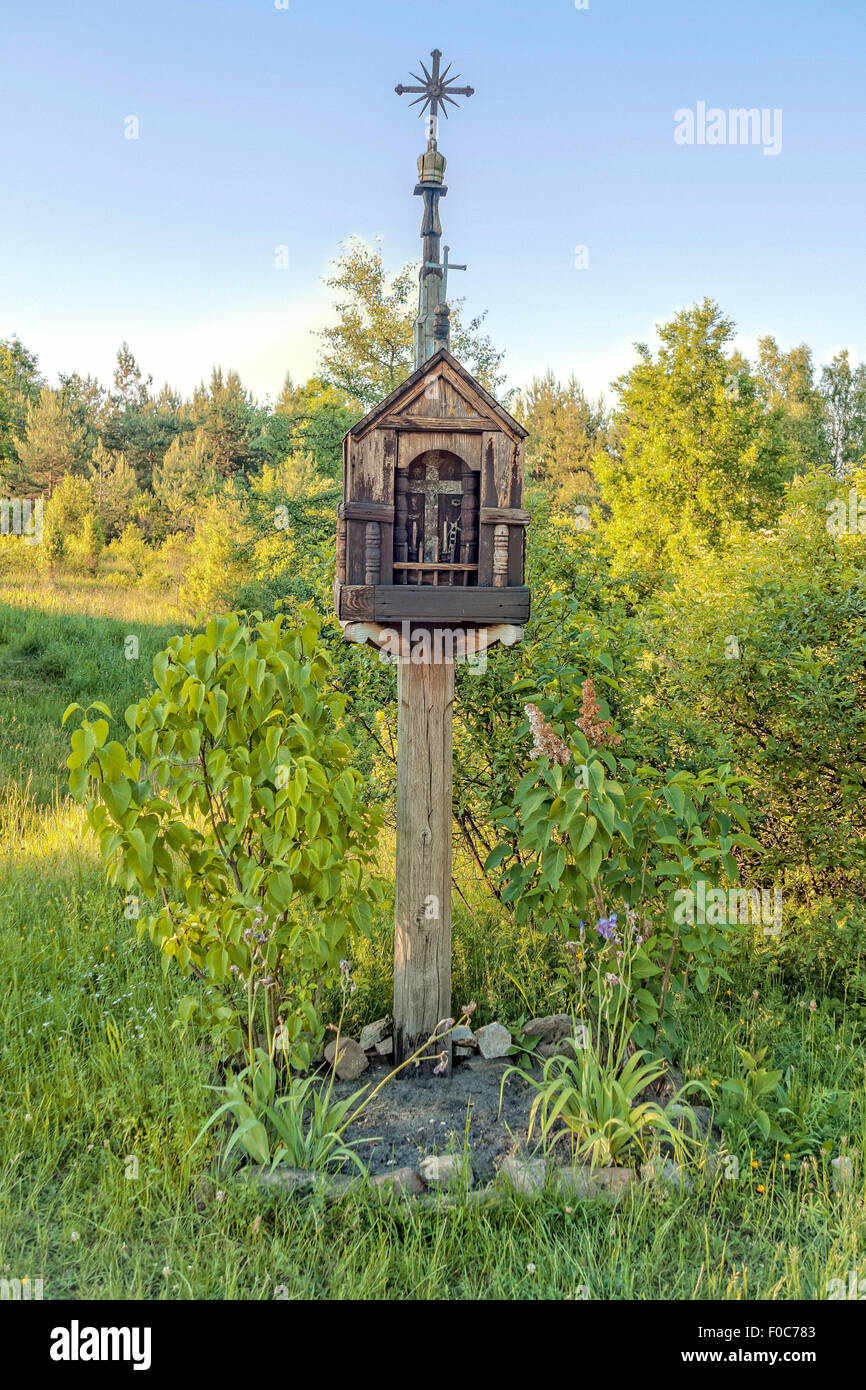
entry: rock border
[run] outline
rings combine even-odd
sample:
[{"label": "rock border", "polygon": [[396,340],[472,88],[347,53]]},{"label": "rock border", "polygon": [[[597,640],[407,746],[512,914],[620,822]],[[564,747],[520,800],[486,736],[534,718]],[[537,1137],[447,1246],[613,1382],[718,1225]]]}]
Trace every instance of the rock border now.
[{"label": "rock border", "polygon": [[[661,1158],[642,1164],[639,1170],[627,1167],[592,1168],[588,1165],[560,1165],[547,1157],[505,1156],[495,1181],[475,1188],[470,1155],[430,1155],[421,1160],[418,1169],[406,1166],[374,1176],[359,1173],[329,1174],[288,1167],[271,1168],[263,1165],[248,1165],[234,1175],[242,1181],[292,1193],[316,1190],[329,1202],[355,1193],[364,1186],[389,1198],[397,1195],[419,1201],[424,1205],[441,1202],[443,1194],[452,1206],[456,1198],[476,1202],[494,1200],[508,1190],[524,1196],[537,1196],[546,1192],[581,1200],[599,1197],[615,1200],[643,1184],[659,1182],[678,1190],[688,1190],[692,1182],[675,1161]],[[713,1172],[714,1163],[706,1171]]]}]

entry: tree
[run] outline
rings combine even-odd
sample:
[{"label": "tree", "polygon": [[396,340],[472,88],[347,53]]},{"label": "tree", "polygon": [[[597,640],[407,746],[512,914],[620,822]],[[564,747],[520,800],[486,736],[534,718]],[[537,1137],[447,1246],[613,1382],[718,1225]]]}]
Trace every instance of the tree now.
[{"label": "tree", "polygon": [[153,492],[157,510],[157,524],[154,529],[163,536],[175,531],[192,535],[195,529],[196,509],[218,490],[218,477],[212,461],[210,442],[200,428],[190,436],[176,436],[161,463],[153,473]]},{"label": "tree", "polygon": [[706,300],[659,327],[660,348],[655,359],[646,345],[638,344],[639,362],[615,384],[620,397],[616,418],[624,433],[615,449],[597,465],[604,497],[613,514],[605,529],[616,554],[616,569],[639,568],[654,579],[686,564],[706,547],[718,547],[736,526],[766,527],[780,511],[786,461],[777,422],[760,404],[754,378],[739,365],[735,372],[727,349],[735,328],[714,302]]},{"label": "tree", "polygon": [[250,539],[240,496],[229,485],[222,496],[206,500],[197,513],[195,535],[191,545],[189,563],[180,588],[180,599],[196,614],[229,607],[245,575],[244,544]]},{"label": "tree", "polygon": [[109,450],[100,442],[97,446],[88,465],[97,511],[105,536],[110,540],[120,535],[133,516],[139,496],[139,492],[135,473],[122,455]]},{"label": "tree", "polygon": [[[379,248],[349,241],[325,283],[341,295],[335,305],[339,322],[321,332],[320,373],[323,380],[368,408],[384,398],[414,369],[414,323],[417,311],[417,263],[407,263],[396,275],[387,274]],[[460,300],[451,305],[451,331],[452,351],[485,388],[495,394],[504,379],[500,373],[503,356],[480,331],[484,315],[472,319],[464,328],[460,314]]]},{"label": "tree", "polygon": [[336,480],[342,475],[342,436],[365,413],[359,402],[348,400],[342,390],[314,377],[296,389],[289,374],[266,427],[266,439],[270,463],[278,463],[295,452],[309,453],[322,476]]},{"label": "tree", "polygon": [[164,575],[174,587],[174,604],[180,604],[180,585],[189,559],[190,545],[189,538],[184,532],[176,532],[167,536],[160,548],[159,555],[160,565]]},{"label": "tree", "polygon": [[264,415],[250,394],[245,391],[237,372],[229,370],[224,377],[221,367],[214,367],[208,388],[202,383],[193,396],[192,411],[214,467],[222,479],[252,471],[264,455],[263,429]]},{"label": "tree", "polygon": [[37,402],[28,401],[24,437],[15,439],[15,448],[18,459],[19,485],[51,497],[55,487],[64,474],[71,474],[79,469],[84,435],[64,411],[61,391],[42,388]]},{"label": "tree", "polygon": [[835,355],[830,364],[822,368],[821,391],[825,404],[827,420],[827,436],[836,477],[844,477],[866,454],[866,364],[862,363],[855,369],[851,367],[848,350],[843,350]]},{"label": "tree", "polygon": [[97,516],[91,512],[84,517],[81,533],[78,544],[83,561],[88,573],[94,575],[97,569],[99,556],[105,544],[105,538]]},{"label": "tree", "polygon": [[140,487],[150,487],[154,466],[163,459],[174,437],[192,425],[184,418],[180,397],[166,384],[155,401],[150,391],[152,377],[144,377],[128,345],[125,341],[118,352],[114,380],[115,391],[111,395],[107,418],[100,434],[107,448],[123,454],[134,471]]},{"label": "tree", "polygon": [[814,379],[814,369],[811,352],[804,343],[785,353],[781,352],[772,336],[766,336],[758,340],[758,357],[754,372],[758,396],[766,410],[776,412],[785,456],[785,474],[789,478],[830,461],[826,427],[827,422],[824,401]]},{"label": "tree", "polygon": [[86,519],[96,520],[93,495],[88,480],[66,473],[55,487],[45,507],[43,523],[43,543],[38,548],[38,563],[53,572],[65,558],[89,565],[97,540]]},{"label": "tree", "polygon": [[59,377],[65,411],[82,433],[82,469],[90,459],[109,423],[110,407],[108,392],[97,379],[89,374],[83,378],[76,372],[68,375],[61,373]]},{"label": "tree", "polygon": [[518,397],[514,407],[514,414],[530,432],[526,448],[527,469],[532,479],[546,486],[562,505],[596,501],[598,496],[593,463],[602,449],[605,436],[605,414],[602,400],[591,403],[574,376],[562,385],[549,369],[542,378],[535,377]]},{"label": "tree", "polygon": [[45,382],[38,369],[38,359],[13,335],[10,339],[0,340],[0,474],[14,473],[17,460],[15,440],[25,434],[28,404],[36,404]]}]

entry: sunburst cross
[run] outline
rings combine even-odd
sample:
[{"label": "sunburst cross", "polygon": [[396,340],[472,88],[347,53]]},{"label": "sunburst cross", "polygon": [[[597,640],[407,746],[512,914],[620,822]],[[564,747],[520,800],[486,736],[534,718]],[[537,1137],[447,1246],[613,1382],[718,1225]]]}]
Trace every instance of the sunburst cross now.
[{"label": "sunburst cross", "polygon": [[410,106],[421,105],[420,118],[429,107],[431,120],[434,130],[440,108],[448,119],[446,103],[458,106],[453,96],[471,97],[475,90],[470,86],[458,87],[454,85],[459,77],[459,73],[448,79],[452,63],[448,65],[444,72],[440,72],[441,50],[432,50],[432,72],[421,62],[422,70],[426,81],[415,73],[411,74],[420,85],[414,86],[396,85],[395,90],[398,95],[419,93]]}]

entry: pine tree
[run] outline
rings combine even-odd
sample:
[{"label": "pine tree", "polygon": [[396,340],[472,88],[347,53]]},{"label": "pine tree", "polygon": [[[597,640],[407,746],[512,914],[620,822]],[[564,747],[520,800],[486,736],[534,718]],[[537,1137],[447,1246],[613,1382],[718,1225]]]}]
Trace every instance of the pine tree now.
[{"label": "pine tree", "polygon": [[602,451],[606,435],[606,425],[603,401],[590,402],[574,376],[562,385],[549,370],[543,377],[533,379],[516,401],[513,412],[530,433],[527,443],[526,462],[530,477],[550,490],[561,505],[592,504],[599,498],[594,472],[594,461]]},{"label": "pine tree", "polygon": [[134,514],[139,497],[139,492],[135,474],[122,454],[107,450],[100,440],[88,465],[91,485],[98,515],[105,535],[109,540],[119,536]]},{"label": "pine tree", "polygon": [[43,388],[36,404],[31,401],[27,403],[25,436],[14,441],[19,463],[19,485],[50,497],[62,476],[76,472],[80,464],[83,440],[83,433],[63,410],[62,395],[60,391]]},{"label": "pine tree", "polygon": [[173,532],[184,532],[192,536],[195,529],[196,512],[218,489],[218,478],[211,459],[210,444],[203,431],[198,430],[190,437],[175,437],[162,462],[154,471],[153,492],[157,510],[158,523],[155,528],[160,534],[167,535]]},{"label": "pine tree", "polygon": [[78,544],[87,571],[91,576],[96,573],[99,557],[105,543],[105,539],[98,519],[94,512],[89,512],[84,518],[82,529]]}]

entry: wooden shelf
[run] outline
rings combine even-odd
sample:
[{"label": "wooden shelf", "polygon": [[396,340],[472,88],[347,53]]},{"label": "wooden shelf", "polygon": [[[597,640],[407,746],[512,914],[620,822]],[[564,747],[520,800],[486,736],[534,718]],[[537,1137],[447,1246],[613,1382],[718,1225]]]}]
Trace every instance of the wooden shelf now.
[{"label": "wooden shelf", "polygon": [[478,569],[477,564],[446,563],[434,562],[425,563],[417,562],[403,562],[393,561],[393,569],[423,571],[447,571],[472,572]]}]

